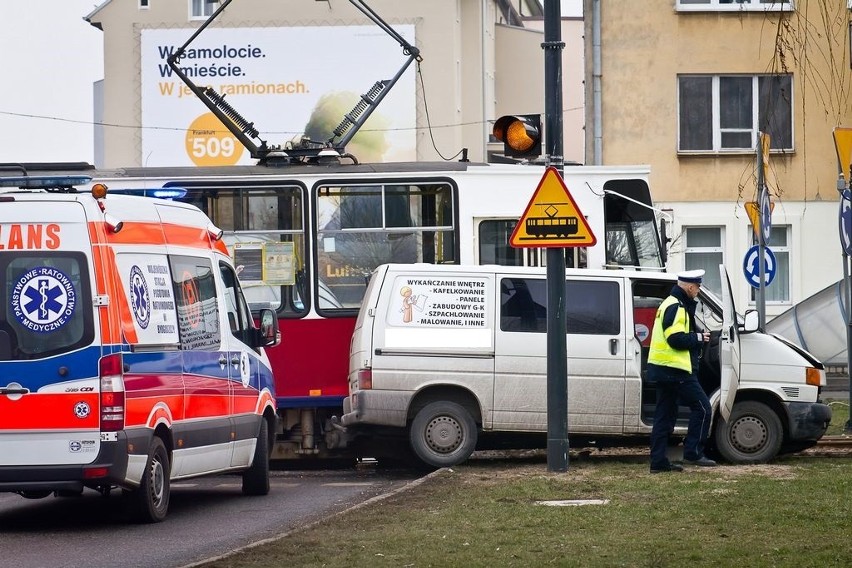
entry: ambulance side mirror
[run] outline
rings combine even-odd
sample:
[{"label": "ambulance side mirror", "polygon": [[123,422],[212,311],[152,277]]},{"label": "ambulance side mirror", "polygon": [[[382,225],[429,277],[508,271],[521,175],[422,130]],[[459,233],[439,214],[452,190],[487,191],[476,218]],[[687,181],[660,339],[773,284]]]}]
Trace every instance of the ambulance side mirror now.
[{"label": "ambulance side mirror", "polygon": [[271,347],[279,345],[281,341],[281,337],[279,329],[277,316],[272,309],[265,308],[260,310],[259,319],[260,323],[259,338],[259,347]]}]

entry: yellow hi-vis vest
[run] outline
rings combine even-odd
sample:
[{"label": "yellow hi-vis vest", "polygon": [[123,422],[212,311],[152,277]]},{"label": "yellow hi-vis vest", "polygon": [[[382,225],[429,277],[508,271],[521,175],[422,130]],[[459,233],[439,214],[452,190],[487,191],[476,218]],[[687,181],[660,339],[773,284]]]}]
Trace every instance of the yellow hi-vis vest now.
[{"label": "yellow hi-vis vest", "polygon": [[684,307],[679,306],[674,320],[671,326],[664,331],[662,327],[662,320],[666,309],[674,303],[678,303],[678,298],[669,295],[661,304],[656,313],[648,357],[648,363],[684,370],[690,373],[692,372],[691,355],[689,350],[677,350],[671,347],[667,340],[669,336],[675,333],[690,333],[687,313]]}]

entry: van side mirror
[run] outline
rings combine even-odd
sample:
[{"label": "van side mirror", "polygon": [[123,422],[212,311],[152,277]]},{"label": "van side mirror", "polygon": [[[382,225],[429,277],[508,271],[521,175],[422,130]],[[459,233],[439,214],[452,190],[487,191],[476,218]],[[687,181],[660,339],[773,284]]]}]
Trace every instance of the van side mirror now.
[{"label": "van side mirror", "polygon": [[661,218],[660,223],[660,228],[661,252],[660,250],[662,264],[664,265],[667,263],[668,255],[668,245],[672,240],[672,238],[668,236],[667,232],[668,226],[665,218]]},{"label": "van side mirror", "polygon": [[753,309],[750,309],[745,312],[744,317],[743,325],[741,331],[743,333],[751,333],[757,331],[759,328],[759,314],[757,310]]},{"label": "van side mirror", "polygon": [[281,337],[276,314],[272,309],[266,308],[260,310],[259,317],[260,325],[258,347],[271,347],[279,345],[281,341]]}]

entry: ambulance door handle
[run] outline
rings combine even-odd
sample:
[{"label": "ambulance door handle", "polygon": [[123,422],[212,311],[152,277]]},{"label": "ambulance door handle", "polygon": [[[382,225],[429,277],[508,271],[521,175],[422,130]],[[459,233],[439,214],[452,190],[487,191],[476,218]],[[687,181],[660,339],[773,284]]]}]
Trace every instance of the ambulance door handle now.
[{"label": "ambulance door handle", "polygon": [[235,368],[239,366],[241,362],[241,358],[239,354],[233,354],[231,360],[231,364],[235,366]]},{"label": "ambulance door handle", "polygon": [[219,359],[218,360],[220,367],[224,369],[224,368],[227,364],[227,359],[224,354],[221,354]]},{"label": "ambulance door handle", "polygon": [[609,340],[610,353],[613,355],[617,355],[618,351],[618,340],[614,338]]}]

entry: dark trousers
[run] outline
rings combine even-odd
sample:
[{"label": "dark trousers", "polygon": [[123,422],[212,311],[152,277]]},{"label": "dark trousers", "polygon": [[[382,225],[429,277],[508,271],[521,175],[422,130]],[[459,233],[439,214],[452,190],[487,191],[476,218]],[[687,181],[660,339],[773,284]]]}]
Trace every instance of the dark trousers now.
[{"label": "dark trousers", "polygon": [[704,446],[708,437],[713,408],[695,376],[681,381],[658,381],[656,389],[657,399],[654,420],[650,442],[651,468],[664,467],[670,463],[666,455],[669,437],[674,428],[678,410],[678,401],[691,408],[687,435],[684,441],[684,459],[693,460],[701,458],[704,454]]}]

